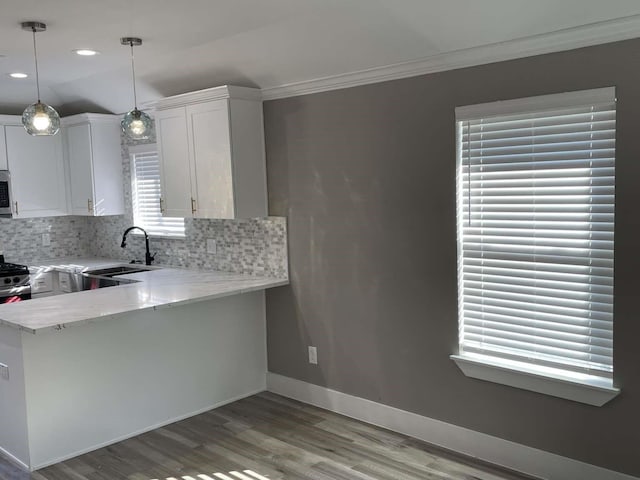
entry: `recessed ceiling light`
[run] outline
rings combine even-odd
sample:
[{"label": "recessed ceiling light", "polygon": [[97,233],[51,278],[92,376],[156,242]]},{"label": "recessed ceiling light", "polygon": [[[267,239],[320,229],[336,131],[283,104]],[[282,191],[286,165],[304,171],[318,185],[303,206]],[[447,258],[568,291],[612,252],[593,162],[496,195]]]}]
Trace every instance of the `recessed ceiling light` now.
[{"label": "recessed ceiling light", "polygon": [[27,78],[28,76],[27,74],[19,72],[13,72],[15,73],[10,73],[9,76],[13,78],[20,79]]},{"label": "recessed ceiling light", "polygon": [[94,50],[88,49],[77,49],[72,51],[78,55],[85,56],[93,56],[98,54],[99,52]]}]

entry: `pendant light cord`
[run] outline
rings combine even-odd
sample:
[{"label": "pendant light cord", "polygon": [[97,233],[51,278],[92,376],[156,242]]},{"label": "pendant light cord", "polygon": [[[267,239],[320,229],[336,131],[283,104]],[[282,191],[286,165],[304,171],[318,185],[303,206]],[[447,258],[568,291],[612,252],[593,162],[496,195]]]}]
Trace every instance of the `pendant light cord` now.
[{"label": "pendant light cord", "polygon": [[39,80],[39,76],[38,63],[37,56],[36,35],[36,28],[32,26],[33,40],[34,51],[35,65],[36,80],[37,88],[37,93],[38,103],[40,103],[40,97]]},{"label": "pendant light cord", "polygon": [[131,55],[132,75],[133,86],[134,100],[134,106],[137,111],[137,98],[136,85],[135,74],[134,53],[133,46],[133,41],[130,42],[131,51]]}]

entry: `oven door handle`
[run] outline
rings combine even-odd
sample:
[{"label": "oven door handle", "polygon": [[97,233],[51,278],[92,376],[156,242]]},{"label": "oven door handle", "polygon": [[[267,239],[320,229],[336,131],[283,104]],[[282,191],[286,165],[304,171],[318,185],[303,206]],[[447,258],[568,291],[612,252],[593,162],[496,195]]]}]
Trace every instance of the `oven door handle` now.
[{"label": "oven door handle", "polygon": [[31,293],[31,287],[29,283],[25,285],[18,285],[14,286],[0,287],[0,297],[14,296],[18,295],[22,295],[26,293]]}]

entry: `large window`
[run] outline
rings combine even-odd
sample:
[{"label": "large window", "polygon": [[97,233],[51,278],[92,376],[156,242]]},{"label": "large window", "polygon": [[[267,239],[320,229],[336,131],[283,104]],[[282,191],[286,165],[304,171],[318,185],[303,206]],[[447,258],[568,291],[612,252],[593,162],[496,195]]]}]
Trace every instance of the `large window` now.
[{"label": "large window", "polygon": [[163,217],[160,208],[161,189],[159,161],[155,145],[145,145],[130,148],[132,179],[132,196],[134,224],[143,228],[151,235],[170,237],[185,237],[184,218]]},{"label": "large window", "polygon": [[[467,375],[594,404],[601,404],[616,395],[613,385],[613,293],[615,148],[616,114],[614,88],[608,88],[465,107],[456,109],[458,147],[459,355],[453,357]],[[576,384],[587,385],[587,399],[582,398],[585,391]]]}]

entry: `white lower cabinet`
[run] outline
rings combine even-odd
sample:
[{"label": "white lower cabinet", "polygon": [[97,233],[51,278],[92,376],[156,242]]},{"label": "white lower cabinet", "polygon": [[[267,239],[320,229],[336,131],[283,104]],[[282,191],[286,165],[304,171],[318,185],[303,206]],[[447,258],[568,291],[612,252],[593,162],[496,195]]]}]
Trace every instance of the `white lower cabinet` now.
[{"label": "white lower cabinet", "polygon": [[264,153],[262,103],[259,90],[239,87],[224,86],[163,99],[156,106],[156,125],[161,172],[163,215],[173,217],[228,219],[267,216],[266,172]]},{"label": "white lower cabinet", "polygon": [[15,218],[56,216],[68,214],[67,204],[62,135],[46,136],[30,136],[21,125],[5,125],[7,161],[9,170],[11,174],[11,184],[13,196],[13,213]]}]

